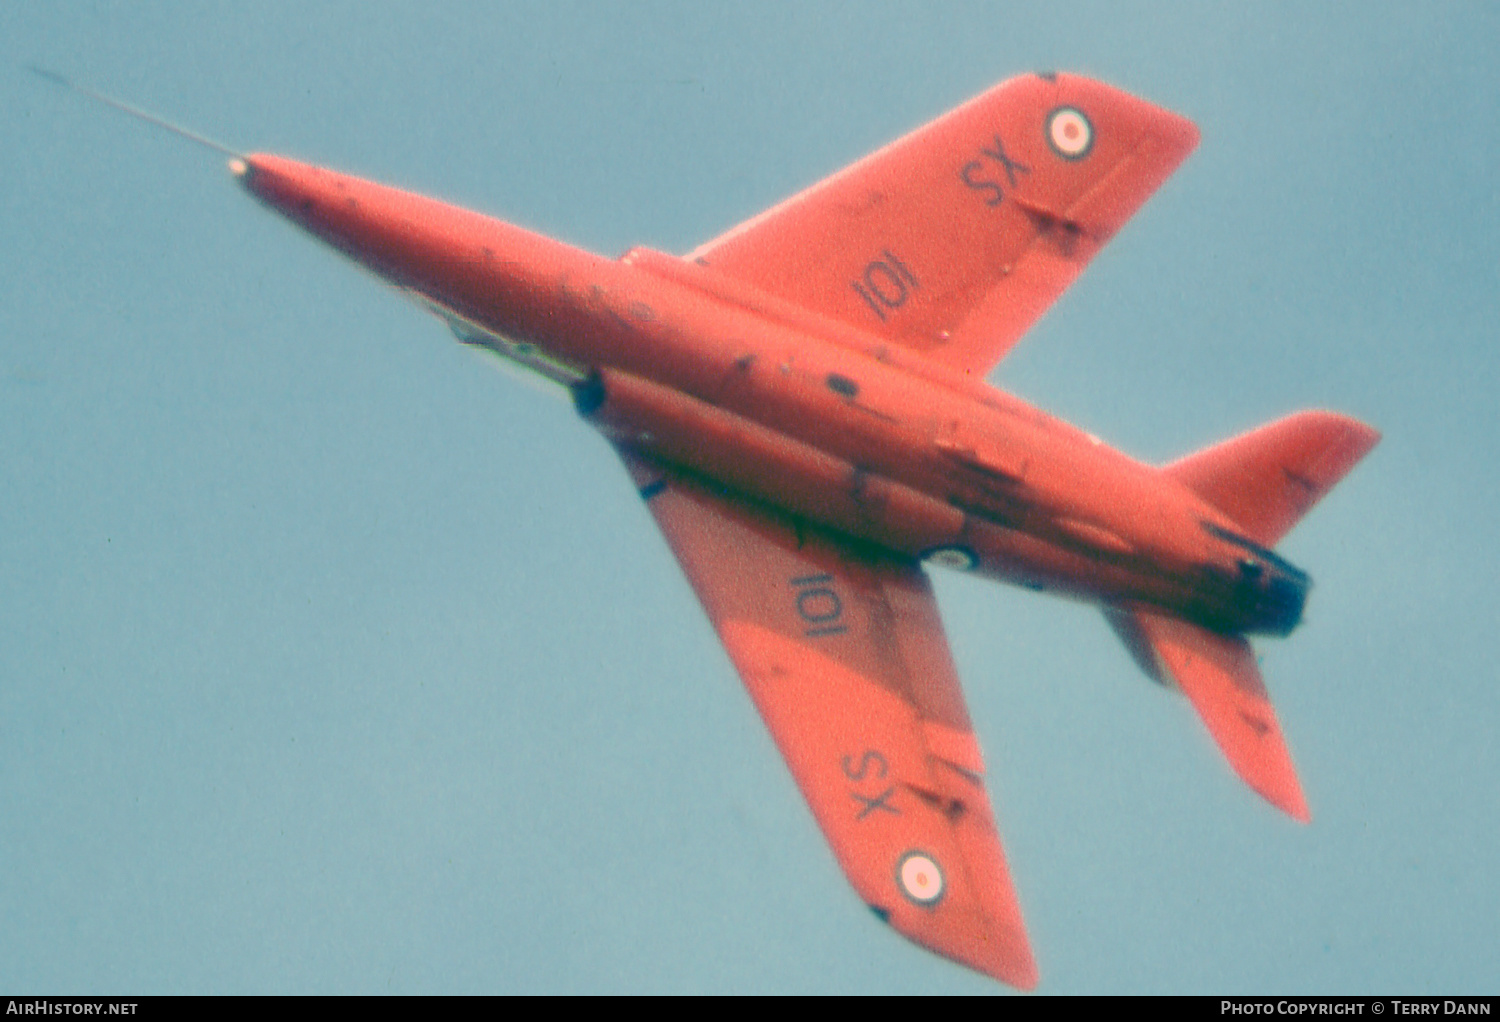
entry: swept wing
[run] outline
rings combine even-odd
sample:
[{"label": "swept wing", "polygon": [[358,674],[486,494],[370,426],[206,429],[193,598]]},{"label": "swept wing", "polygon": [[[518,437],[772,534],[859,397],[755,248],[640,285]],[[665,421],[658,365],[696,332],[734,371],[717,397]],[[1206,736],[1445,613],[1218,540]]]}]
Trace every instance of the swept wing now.
[{"label": "swept wing", "polygon": [[707,483],[622,450],[632,475],[697,594],[852,886],[873,911],[909,939],[1024,990],[1034,987],[1038,976],[984,786],[984,767],[928,580],[918,564],[807,526]]},{"label": "swept wing", "polygon": [[1198,131],[1190,121],[1104,84],[1064,73],[1013,78],[696,249],[690,259],[813,311],[850,323],[962,371],[983,375],[1010,349],[1197,144]]}]

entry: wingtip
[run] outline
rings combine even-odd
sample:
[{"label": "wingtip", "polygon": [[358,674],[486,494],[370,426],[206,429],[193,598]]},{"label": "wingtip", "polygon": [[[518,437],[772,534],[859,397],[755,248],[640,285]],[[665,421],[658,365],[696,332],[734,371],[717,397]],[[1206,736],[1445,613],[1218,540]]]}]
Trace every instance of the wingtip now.
[{"label": "wingtip", "polygon": [[999,956],[998,969],[993,973],[1004,982],[1024,992],[1034,991],[1039,984],[1040,978],[1039,970],[1029,942],[1024,930],[1014,936]]},{"label": "wingtip", "polygon": [[1358,428],[1359,459],[1367,454],[1383,440],[1381,431],[1366,423],[1354,420]]},{"label": "wingtip", "polygon": [[973,960],[966,963],[989,976],[1021,991],[1028,992],[1035,990],[1040,980],[1040,974],[1028,940],[1023,932],[1008,932],[1001,928],[991,931],[989,946]]},{"label": "wingtip", "polygon": [[1299,823],[1308,825],[1311,821],[1311,814],[1299,781],[1288,759],[1278,776],[1258,776],[1244,772],[1237,764],[1234,769],[1249,786],[1272,806]]},{"label": "wingtip", "polygon": [[1038,986],[1040,979],[1039,972],[1034,962],[1029,959],[1023,965],[1015,968],[1004,974],[995,974],[1005,983],[1023,992],[1034,992]]},{"label": "wingtip", "polygon": [[1293,797],[1276,803],[1279,808],[1298,823],[1306,825],[1311,823],[1311,812],[1300,789],[1293,793]]},{"label": "wingtip", "polygon": [[993,949],[991,954],[975,959],[968,959],[948,954],[961,964],[972,968],[1006,985],[1023,992],[1033,992],[1040,983],[1039,970],[1028,946],[1022,947],[1006,946]]}]

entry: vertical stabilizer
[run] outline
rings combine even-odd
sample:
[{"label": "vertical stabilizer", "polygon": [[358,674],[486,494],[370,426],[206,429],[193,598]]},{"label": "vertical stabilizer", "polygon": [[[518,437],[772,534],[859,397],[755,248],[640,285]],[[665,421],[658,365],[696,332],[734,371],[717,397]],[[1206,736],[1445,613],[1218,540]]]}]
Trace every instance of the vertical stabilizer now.
[{"label": "vertical stabilizer", "polygon": [[1352,418],[1325,411],[1305,411],[1281,419],[1167,465],[1164,471],[1232,518],[1249,538],[1270,548],[1362,459],[1381,438],[1376,430]]}]

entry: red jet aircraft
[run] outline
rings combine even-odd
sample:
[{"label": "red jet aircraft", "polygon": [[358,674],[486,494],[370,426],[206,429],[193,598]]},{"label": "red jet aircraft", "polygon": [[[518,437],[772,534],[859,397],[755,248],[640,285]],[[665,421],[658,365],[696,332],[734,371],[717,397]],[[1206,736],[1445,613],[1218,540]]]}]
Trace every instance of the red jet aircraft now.
[{"label": "red jet aircraft", "polygon": [[1192,122],[1094,80],[1050,72],[1014,78],[680,258],[638,247],[611,261],[472,211],[275,155],[236,155],[230,166],[245,188],[266,206],[391,282],[445,320],[462,342],[489,349],[569,388],[578,411],[614,445],[700,599],[857,895],[883,920],[920,945],[1024,990],[1039,979],[984,786],[984,768],[924,562],[1097,603],[1148,676],[1185,693],[1237,774],[1269,802],[1302,822],[1310,814],[1246,634],[1285,636],[1300,622],[1310,579],[1271,549],[1379,440],[1372,427],[1327,411],[1300,412],[1161,468],[1147,465],[983,382],[985,376],[1198,143]]}]

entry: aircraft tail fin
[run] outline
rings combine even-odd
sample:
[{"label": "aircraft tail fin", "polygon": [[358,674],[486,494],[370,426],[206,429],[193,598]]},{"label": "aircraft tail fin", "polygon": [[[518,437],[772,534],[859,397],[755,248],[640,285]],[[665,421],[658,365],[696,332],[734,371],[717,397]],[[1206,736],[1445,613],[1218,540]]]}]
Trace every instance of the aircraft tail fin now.
[{"label": "aircraft tail fin", "polygon": [[1255,541],[1270,548],[1357,464],[1381,438],[1376,430],[1352,418],[1326,411],[1303,411],[1275,421],[1167,465],[1164,471],[1232,518]]},{"label": "aircraft tail fin", "polygon": [[1304,824],[1311,817],[1291,758],[1249,643],[1242,636],[1222,635],[1173,617],[1139,609],[1106,609],[1106,617],[1148,675],[1165,684],[1173,684],[1185,694],[1232,767],[1242,780],[1270,803]]}]

